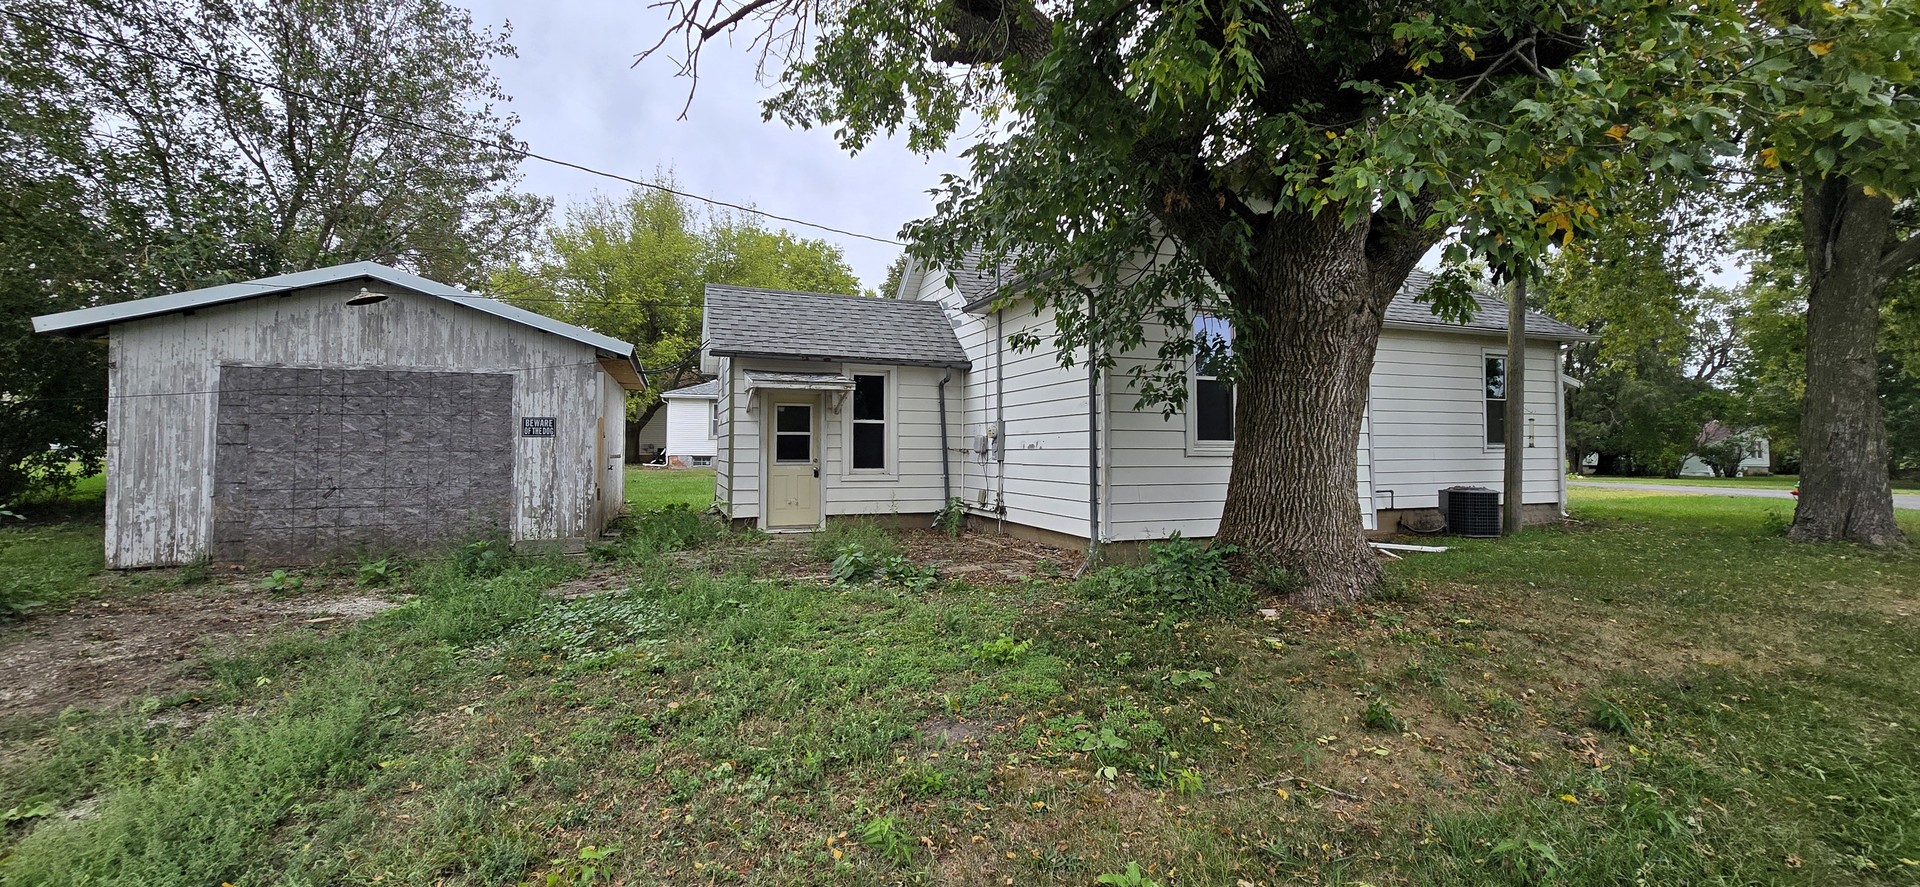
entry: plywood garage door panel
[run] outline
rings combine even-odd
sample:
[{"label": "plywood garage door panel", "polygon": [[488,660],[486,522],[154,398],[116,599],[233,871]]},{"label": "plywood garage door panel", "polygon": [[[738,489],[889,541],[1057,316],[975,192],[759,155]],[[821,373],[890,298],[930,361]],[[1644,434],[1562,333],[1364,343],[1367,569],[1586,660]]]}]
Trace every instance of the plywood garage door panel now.
[{"label": "plywood garage door panel", "polygon": [[513,485],[513,377],[507,374],[225,366],[220,369],[216,413],[212,558],[219,562],[283,564],[345,559],[361,553],[425,549],[484,533],[504,533],[510,522]]}]

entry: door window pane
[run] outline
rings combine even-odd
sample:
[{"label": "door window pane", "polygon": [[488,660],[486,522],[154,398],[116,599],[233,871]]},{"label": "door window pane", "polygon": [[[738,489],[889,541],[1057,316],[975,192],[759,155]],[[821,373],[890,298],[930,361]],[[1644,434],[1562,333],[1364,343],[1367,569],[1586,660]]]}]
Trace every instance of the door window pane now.
[{"label": "door window pane", "polygon": [[811,408],[803,405],[778,405],[776,409],[776,432],[811,432]]},{"label": "door window pane", "polygon": [[807,462],[811,460],[811,434],[779,434],[776,438],[776,462]]}]

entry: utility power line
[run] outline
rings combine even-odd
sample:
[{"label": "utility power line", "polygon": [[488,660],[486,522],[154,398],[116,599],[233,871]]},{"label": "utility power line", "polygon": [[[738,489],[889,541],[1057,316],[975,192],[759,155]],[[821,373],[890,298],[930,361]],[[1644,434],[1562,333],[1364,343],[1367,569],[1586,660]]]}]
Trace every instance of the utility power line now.
[{"label": "utility power line", "polygon": [[552,156],[478,138],[413,120],[310,93],[278,82],[220,68],[66,25],[41,19],[12,10],[0,10],[15,18],[69,34],[94,43],[149,56],[219,77],[228,78],[333,107],[352,113],[375,118],[520,157],[535,160],[683,198],[747,213],[782,222],[893,246],[901,246],[897,240],[778,214],[737,203],[705,196]]}]

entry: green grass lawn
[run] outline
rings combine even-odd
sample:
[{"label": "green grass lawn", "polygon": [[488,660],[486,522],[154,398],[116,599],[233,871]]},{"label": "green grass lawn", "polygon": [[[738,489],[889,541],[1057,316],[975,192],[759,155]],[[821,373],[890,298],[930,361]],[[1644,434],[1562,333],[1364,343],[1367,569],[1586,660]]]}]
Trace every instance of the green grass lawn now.
[{"label": "green grass lawn", "polygon": [[[1771,475],[1737,478],[1703,477],[1657,478],[1594,476],[1577,476],[1575,480],[1600,483],[1640,483],[1664,485],[1706,486],[1787,490],[1796,487],[1800,481],[1797,475]],[[1897,492],[1920,492],[1920,485],[1895,480],[1893,487]]]},{"label": "green grass lawn", "polygon": [[[1135,864],[1157,884],[1915,884],[1920,874],[1920,555],[1785,544],[1781,502],[1579,489],[1574,523],[1505,540],[1446,540],[1452,551],[1394,562],[1384,599],[1339,612],[1258,618],[1249,594],[1189,568],[1108,572],[1077,584],[1049,570],[1002,584],[920,583],[897,561],[873,583],[825,583],[929,545],[858,526],[809,543],[730,533],[685,511],[634,516],[626,538],[588,563],[554,558],[515,562],[493,575],[430,561],[404,577],[409,604],[326,637],[286,638],[213,658],[196,723],[166,717],[183,699],[13,726],[0,737],[0,882],[28,884],[1086,884]],[[711,473],[645,472],[629,476],[634,502],[705,504]],[[541,593],[558,585],[612,590],[571,600]]]},{"label": "green grass lawn", "polygon": [[713,502],[715,473],[711,468],[672,469],[628,467],[626,471],[626,500],[630,509],[637,511],[649,511],[675,504],[684,504],[698,510],[703,509]]}]

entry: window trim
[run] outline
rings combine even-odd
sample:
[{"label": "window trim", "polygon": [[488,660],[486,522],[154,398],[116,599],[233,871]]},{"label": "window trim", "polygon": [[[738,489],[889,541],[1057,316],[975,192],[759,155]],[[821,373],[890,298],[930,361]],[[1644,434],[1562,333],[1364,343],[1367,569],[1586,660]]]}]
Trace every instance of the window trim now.
[{"label": "window trim", "polygon": [[[881,420],[855,420],[853,403],[855,395],[850,391],[846,396],[842,427],[840,476],[845,480],[867,482],[889,482],[898,480],[900,463],[898,450],[899,416],[899,390],[898,375],[893,367],[847,365],[844,370],[848,378],[863,376],[875,376],[883,378],[883,398],[885,414]],[[882,428],[885,468],[854,468],[854,431],[856,424],[879,424]]]},{"label": "window trim", "polygon": [[[1234,454],[1236,440],[1202,440],[1199,436],[1197,409],[1198,405],[1198,384],[1202,377],[1199,372],[1198,360],[1190,361],[1187,372],[1187,404],[1184,410],[1186,452],[1188,456],[1230,457]],[[1238,413],[1238,383],[1232,385],[1232,400],[1236,418]],[[1215,315],[1195,313],[1194,320]],[[1210,380],[1217,376],[1208,376]]]},{"label": "window trim", "polygon": [[[1492,431],[1488,417],[1487,405],[1494,400],[1487,394],[1487,375],[1486,371],[1488,359],[1500,359],[1504,375],[1507,371],[1508,352],[1503,348],[1483,348],[1477,368],[1479,372],[1477,377],[1478,385],[1483,452],[1505,452],[1505,437],[1503,433],[1499,441],[1492,440]],[[1506,396],[1503,388],[1503,396],[1498,401],[1505,405],[1504,420],[1511,421],[1513,417],[1511,406],[1512,401]],[[1503,387],[1506,381],[1503,377]]]}]

